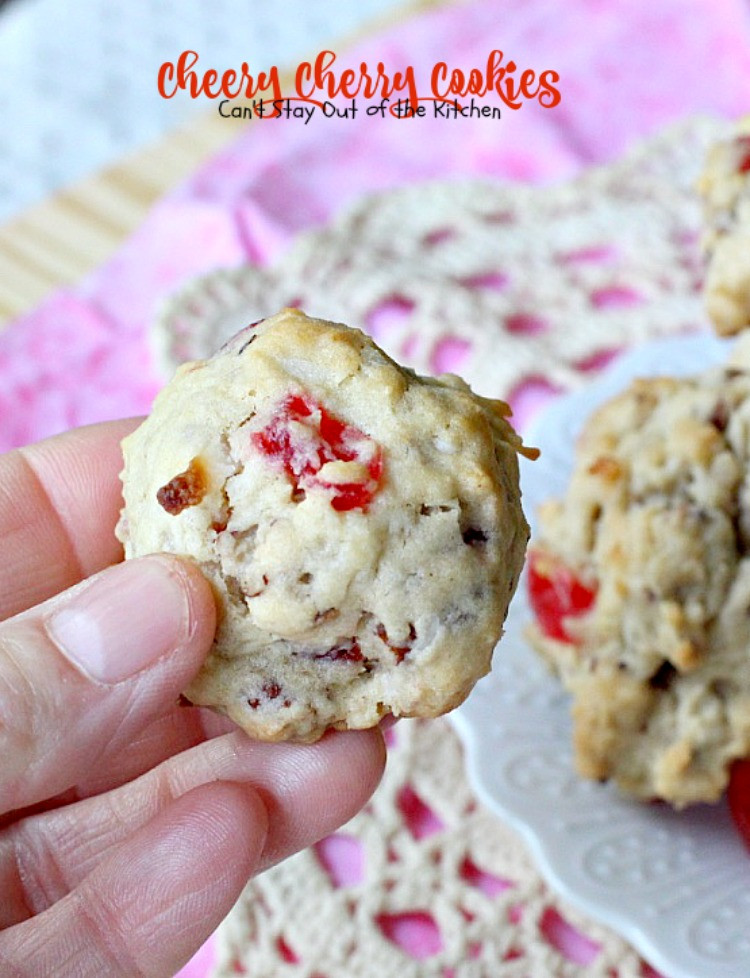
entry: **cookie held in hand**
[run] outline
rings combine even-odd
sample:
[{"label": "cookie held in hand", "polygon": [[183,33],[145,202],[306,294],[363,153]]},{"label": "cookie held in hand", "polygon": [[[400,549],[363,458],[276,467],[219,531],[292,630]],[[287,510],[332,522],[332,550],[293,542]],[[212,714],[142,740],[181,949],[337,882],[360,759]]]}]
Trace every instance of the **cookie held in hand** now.
[{"label": "cookie held in hand", "polygon": [[384,716],[436,716],[462,703],[477,680],[487,672],[523,562],[528,530],[519,499],[518,453],[525,450],[507,420],[507,405],[477,396],[458,377],[423,378],[391,361],[364,333],[288,310],[243,330],[211,359],[185,364],[157,398],[151,416],[124,441],[123,510],[117,531],[127,558],[168,551],[194,558],[213,586],[220,615],[215,645],[185,696],[226,713],[255,738],[315,741],[329,728],[370,728]]}]

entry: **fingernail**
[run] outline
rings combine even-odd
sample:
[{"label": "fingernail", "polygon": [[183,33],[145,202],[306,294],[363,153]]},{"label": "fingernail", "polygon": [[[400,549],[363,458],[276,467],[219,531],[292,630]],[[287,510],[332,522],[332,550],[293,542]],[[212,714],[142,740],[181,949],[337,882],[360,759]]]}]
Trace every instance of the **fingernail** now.
[{"label": "fingernail", "polygon": [[157,557],[147,557],[116,565],[82,586],[80,590],[47,620],[47,632],[66,657],[83,673],[97,682],[113,684],[127,679],[155,662],[186,636],[189,616],[189,599],[182,577],[171,561]]}]

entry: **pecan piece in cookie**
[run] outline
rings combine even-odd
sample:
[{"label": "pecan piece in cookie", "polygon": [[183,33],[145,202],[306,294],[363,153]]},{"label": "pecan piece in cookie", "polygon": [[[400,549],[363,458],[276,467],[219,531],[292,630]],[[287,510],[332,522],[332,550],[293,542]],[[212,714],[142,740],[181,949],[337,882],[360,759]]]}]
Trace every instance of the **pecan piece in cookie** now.
[{"label": "pecan piece in cookie", "polygon": [[167,483],[157,490],[156,497],[158,502],[166,512],[172,515],[178,515],[186,508],[197,505],[203,500],[208,487],[207,476],[204,464],[200,458],[196,457],[191,460],[186,470],[176,475]]}]

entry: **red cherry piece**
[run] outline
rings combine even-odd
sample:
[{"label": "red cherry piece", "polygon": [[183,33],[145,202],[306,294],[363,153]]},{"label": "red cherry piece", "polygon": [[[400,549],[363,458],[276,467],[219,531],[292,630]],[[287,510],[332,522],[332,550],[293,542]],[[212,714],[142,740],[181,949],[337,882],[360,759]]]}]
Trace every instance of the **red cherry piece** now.
[{"label": "red cherry piece", "polygon": [[411,622],[409,626],[409,634],[407,644],[402,646],[396,646],[390,640],[384,625],[380,622],[376,628],[376,633],[382,642],[387,645],[396,658],[397,665],[402,663],[406,655],[411,651],[413,643],[416,639],[416,630]]},{"label": "red cherry piece", "polygon": [[360,662],[364,662],[364,656],[359,645],[354,638],[347,643],[328,650],[324,653],[316,654],[315,659],[325,659],[333,661]]},{"label": "red cherry piece", "polygon": [[540,628],[547,637],[573,644],[577,641],[566,632],[564,623],[567,618],[581,616],[591,609],[596,597],[596,591],[583,584],[573,571],[560,561],[535,551],[530,551],[529,558],[528,590],[531,606]]},{"label": "red cherry piece", "polygon": [[740,150],[740,159],[736,170],[740,173],[745,173],[750,171],[750,136],[741,136],[736,139],[736,144]]},{"label": "red cherry piece", "polygon": [[[282,693],[282,689],[280,685],[274,681],[262,683],[261,690],[261,695],[247,699],[248,706],[252,709],[256,709],[261,706],[263,702],[278,699]],[[282,704],[285,708],[291,706],[291,700],[285,698]]]},{"label": "red cherry piece", "polygon": [[750,759],[736,761],[731,768],[730,778],[727,795],[730,812],[736,827],[745,845],[750,849]]},{"label": "red cherry piece", "polygon": [[[284,401],[275,417],[265,428],[251,436],[253,444],[266,456],[280,463],[294,487],[294,495],[309,488],[326,488],[331,494],[331,504],[334,510],[341,512],[356,509],[365,510],[378,490],[383,471],[382,453],[380,447],[368,436],[356,428],[334,417],[311,398],[300,395],[289,395]],[[366,468],[367,481],[347,483],[329,483],[318,475],[325,464],[334,461],[358,461]]]}]

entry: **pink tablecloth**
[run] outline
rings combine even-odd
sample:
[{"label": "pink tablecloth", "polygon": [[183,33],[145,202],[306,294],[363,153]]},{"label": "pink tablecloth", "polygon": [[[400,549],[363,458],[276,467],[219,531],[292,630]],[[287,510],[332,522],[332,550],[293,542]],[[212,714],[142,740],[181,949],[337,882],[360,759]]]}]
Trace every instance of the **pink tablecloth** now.
[{"label": "pink tablecloth", "polygon": [[[382,62],[392,71],[411,63],[424,80],[437,60],[466,68],[483,66],[491,49],[501,49],[521,67],[559,71],[562,103],[549,110],[529,101],[518,111],[505,110],[502,120],[432,118],[399,120],[358,115],[357,119],[267,120],[254,124],[230,147],[161,201],[116,256],[78,287],[58,293],[0,334],[0,448],[9,448],[79,424],[146,411],[162,380],[150,363],[145,330],[160,300],[188,277],[217,267],[248,261],[264,263],[278,257],[298,230],[324,221],[364,192],[415,180],[461,174],[540,182],[568,177],[590,162],[611,160],[634,141],[687,114],[699,112],[736,116],[750,107],[750,7],[741,0],[634,0],[626,5],[614,0],[476,0],[423,13],[366,41],[339,58],[338,65]],[[183,973],[193,977],[206,973],[209,948]]]},{"label": "pink tablecloth", "polygon": [[79,424],[146,411],[162,380],[151,365],[145,339],[146,328],[161,298],[194,274],[245,261],[265,262],[279,255],[296,231],[324,220],[365,191],[425,178],[472,174],[541,182],[569,176],[589,162],[613,159],[638,136],[650,134],[669,121],[699,111],[735,116],[750,107],[750,8],[744,0],[635,0],[625,6],[612,0],[477,0],[424,13],[365,42],[338,59],[337,66],[382,63],[392,72],[411,63],[426,90],[432,66],[439,60],[465,69],[484,66],[491,49],[500,49],[520,67],[559,71],[562,102],[550,110],[528,101],[517,111],[506,110],[502,119],[383,119],[359,114],[356,119],[266,120],[250,127],[243,136],[162,201],[119,253],[79,287],[58,293],[0,335],[0,450]]}]

